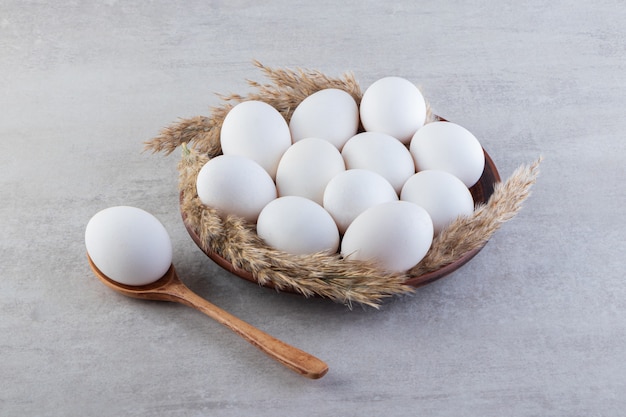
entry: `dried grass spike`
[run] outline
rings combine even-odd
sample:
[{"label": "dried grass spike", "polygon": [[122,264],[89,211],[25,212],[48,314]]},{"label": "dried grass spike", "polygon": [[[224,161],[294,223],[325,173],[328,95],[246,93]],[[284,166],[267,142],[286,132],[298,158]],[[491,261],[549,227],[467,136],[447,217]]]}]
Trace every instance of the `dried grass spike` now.
[{"label": "dried grass spike", "polygon": [[203,116],[197,116],[189,119],[182,119],[161,130],[158,136],[144,143],[145,149],[154,152],[164,152],[167,156],[183,143],[191,143],[196,141],[204,135],[208,134],[214,127],[214,120]]}]

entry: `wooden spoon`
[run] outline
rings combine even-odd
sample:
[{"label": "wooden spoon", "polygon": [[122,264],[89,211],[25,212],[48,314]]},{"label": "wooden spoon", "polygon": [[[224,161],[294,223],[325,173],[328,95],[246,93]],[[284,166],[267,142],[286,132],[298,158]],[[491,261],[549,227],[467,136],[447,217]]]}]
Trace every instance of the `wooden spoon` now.
[{"label": "wooden spoon", "polygon": [[299,349],[289,345],[271,336],[212,304],[191,291],[179,278],[172,264],[163,277],[151,284],[140,286],[131,286],[119,283],[109,278],[99,270],[88,255],[89,264],[97,277],[107,286],[124,295],[135,298],[176,302],[195,308],[218,322],[224,325],[267,354],[290,369],[308,378],[317,379],[325,375],[328,370],[327,364],[319,359]]}]

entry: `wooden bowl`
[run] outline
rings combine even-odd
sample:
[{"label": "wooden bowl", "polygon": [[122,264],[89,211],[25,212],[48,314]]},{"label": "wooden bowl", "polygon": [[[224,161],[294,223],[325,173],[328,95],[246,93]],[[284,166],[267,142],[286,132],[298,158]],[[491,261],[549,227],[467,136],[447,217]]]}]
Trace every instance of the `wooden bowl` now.
[{"label": "wooden bowl", "polygon": [[[481,203],[486,203],[493,192],[495,183],[500,182],[500,178],[497,168],[488,153],[484,150],[485,158],[485,167],[482,175],[477,183],[469,189],[476,204]],[[418,276],[408,279],[406,283],[411,286],[416,287],[422,286],[439,279],[451,273],[459,268],[472,259],[483,248],[481,247],[472,251],[468,252],[456,261],[437,270]],[[252,273],[235,267],[227,260],[217,253],[209,250],[204,250],[199,237],[192,227],[185,220],[185,213],[181,211],[183,222],[188,232],[192,239],[205,254],[222,268],[239,277],[254,283],[259,284]],[[269,288],[274,288],[271,282],[262,284],[262,286]],[[280,291],[297,293],[287,288]]]}]

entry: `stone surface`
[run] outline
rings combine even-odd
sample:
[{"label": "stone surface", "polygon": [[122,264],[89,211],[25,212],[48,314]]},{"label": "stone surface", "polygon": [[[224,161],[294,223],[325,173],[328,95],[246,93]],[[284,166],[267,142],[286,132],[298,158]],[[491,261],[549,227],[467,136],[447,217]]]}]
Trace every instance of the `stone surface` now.
[{"label": "stone surface", "polygon": [[[474,416],[618,416],[626,406],[626,284],[624,277],[626,244],[625,177],[626,10],[620,1],[575,2],[419,1],[199,1],[177,2],[68,1],[48,2],[3,0],[0,12],[0,401],[1,416],[238,416],[383,415]],[[315,68],[334,76],[352,70],[364,87],[382,76],[399,75],[417,82],[437,113],[473,131],[494,159],[503,177],[508,177],[516,167],[543,155],[542,174],[522,212],[503,227],[475,259],[447,278],[385,303],[380,310],[356,308],[265,290],[222,271],[196,248],[181,223],[177,202],[177,152],[167,157],[142,153],[142,143],[177,118],[205,114],[219,101],[213,93],[247,92],[246,78],[263,79],[251,63],[254,58],[270,66]],[[331,371],[321,380],[311,381],[293,374],[203,315],[183,306],[127,299],[107,289],[91,275],[85,256],[84,229],[89,218],[102,208],[121,204],[138,206],[158,216],[172,235],[176,268],[191,288],[237,316],[327,361]]]}]

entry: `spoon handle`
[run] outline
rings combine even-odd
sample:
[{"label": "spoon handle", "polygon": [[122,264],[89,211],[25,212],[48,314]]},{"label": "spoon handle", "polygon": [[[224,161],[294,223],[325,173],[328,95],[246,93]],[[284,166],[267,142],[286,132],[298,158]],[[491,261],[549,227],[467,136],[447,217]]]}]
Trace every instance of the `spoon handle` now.
[{"label": "spoon handle", "polygon": [[176,301],[194,308],[200,311],[233,331],[268,355],[292,370],[308,378],[317,379],[325,375],[328,370],[328,364],[310,354],[279,340],[216,306],[196,294],[185,286],[181,285],[171,289],[170,295],[174,296]]}]

